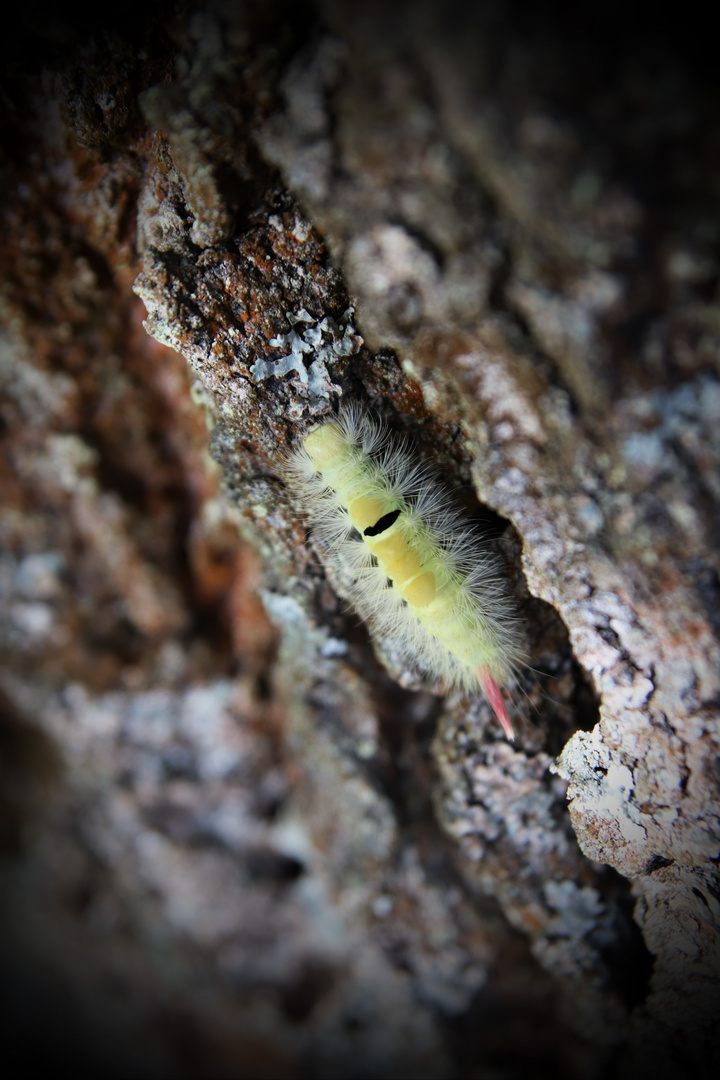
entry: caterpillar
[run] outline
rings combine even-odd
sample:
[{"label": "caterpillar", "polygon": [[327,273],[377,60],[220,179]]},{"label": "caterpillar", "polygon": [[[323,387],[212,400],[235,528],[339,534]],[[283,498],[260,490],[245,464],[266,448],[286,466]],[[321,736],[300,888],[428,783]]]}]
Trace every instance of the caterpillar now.
[{"label": "caterpillar", "polygon": [[404,444],[394,445],[386,429],[356,406],[352,406],[310,430],[287,461],[287,473],[310,520],[337,566],[346,572],[352,605],[379,637],[395,639],[408,660],[431,677],[472,692],[483,690],[508,739],[514,741],[514,732],[498,685],[508,681],[520,660],[518,624],[496,564],[431,477],[426,465],[416,463]]}]

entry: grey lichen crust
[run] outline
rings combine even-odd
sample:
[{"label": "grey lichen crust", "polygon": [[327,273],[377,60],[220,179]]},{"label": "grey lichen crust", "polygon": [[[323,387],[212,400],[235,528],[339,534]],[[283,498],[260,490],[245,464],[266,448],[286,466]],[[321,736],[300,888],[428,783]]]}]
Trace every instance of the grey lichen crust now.
[{"label": "grey lichen crust", "polygon": [[[339,357],[350,357],[363,342],[352,329],[351,318],[353,310],[348,308],[339,324],[326,316],[318,322],[302,308],[291,320],[296,324],[289,333],[270,339],[270,345],[282,350],[289,349],[288,353],[273,361],[258,360],[249,368],[258,383],[272,376],[280,378],[295,370],[301,382],[307,386],[311,396],[329,398],[331,392],[339,394],[341,388],[331,383],[326,362],[332,363]],[[305,365],[305,354],[309,354],[309,369]]]}]

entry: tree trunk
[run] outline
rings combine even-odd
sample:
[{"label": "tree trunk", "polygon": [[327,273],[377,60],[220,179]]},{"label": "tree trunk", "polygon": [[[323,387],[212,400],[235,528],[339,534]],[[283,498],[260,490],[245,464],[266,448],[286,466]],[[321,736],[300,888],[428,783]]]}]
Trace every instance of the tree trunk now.
[{"label": "tree trunk", "polygon": [[[720,935],[718,528],[720,504],[720,173],[714,57],[682,26],[628,22],[627,10],[575,4],[562,18],[516,4],[214,2],[160,5],[86,23],[50,13],[7,37],[3,64],[2,519],[2,749],[4,958],[13,1038],[28,1061],[83,1063],[117,1076],[406,1077],[716,1075]],[[518,618],[524,661],[504,693],[517,738],[508,743],[487,700],[429,681],[396,642],[366,626],[348,604],[348,577],[312,529],[284,462],[314,425],[352,404],[374,416],[430,470],[493,555]]]}]

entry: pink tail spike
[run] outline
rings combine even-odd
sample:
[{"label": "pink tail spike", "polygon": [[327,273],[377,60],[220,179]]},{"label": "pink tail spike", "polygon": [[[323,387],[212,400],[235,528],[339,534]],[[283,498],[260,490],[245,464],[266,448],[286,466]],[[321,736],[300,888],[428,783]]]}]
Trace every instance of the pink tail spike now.
[{"label": "pink tail spike", "polygon": [[497,685],[486,669],[481,668],[480,673],[483,689],[500,723],[507,738],[510,742],[514,742],[515,737],[511,722],[508,716],[505,705]]}]

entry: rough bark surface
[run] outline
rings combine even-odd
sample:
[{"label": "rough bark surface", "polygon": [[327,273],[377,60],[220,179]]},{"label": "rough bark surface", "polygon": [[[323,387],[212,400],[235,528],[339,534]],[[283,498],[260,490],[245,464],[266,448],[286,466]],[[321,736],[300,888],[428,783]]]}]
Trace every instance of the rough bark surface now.
[{"label": "rough bark surface", "polygon": [[[17,1042],[31,1058],[38,1009],[52,1054],[121,1075],[289,1077],[592,1075],[716,1075],[720,947],[719,600],[717,534],[720,511],[720,148],[711,123],[719,105],[699,53],[628,27],[623,42],[587,8],[558,24],[493,5],[328,3],[149,9],[124,26],[56,24],[25,28],[5,64],[3,182],[1,637],[4,963]],[[314,422],[350,400],[371,408],[437,470],[501,557],[525,627],[527,664],[512,695],[516,745],[504,741],[486,703],[426,685],[387,641],[373,641],[343,601],[343,580],[326,565],[282,476],[282,456]]]}]

